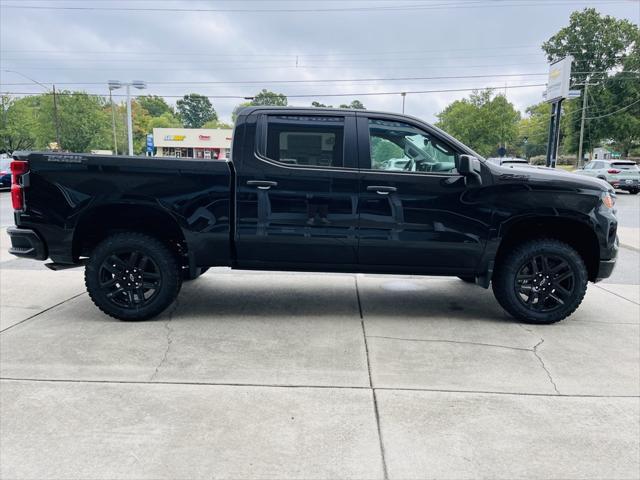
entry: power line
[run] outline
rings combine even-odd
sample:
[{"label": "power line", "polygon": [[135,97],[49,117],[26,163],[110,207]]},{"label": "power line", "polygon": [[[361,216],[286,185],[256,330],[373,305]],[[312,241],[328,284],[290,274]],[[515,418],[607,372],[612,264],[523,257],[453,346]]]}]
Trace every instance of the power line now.
[{"label": "power line", "polygon": [[597,116],[591,117],[586,117],[585,120],[593,120],[608,117],[628,109],[629,108],[639,103],[640,103],[640,98],[632,103],[627,105],[612,112],[605,114]]},{"label": "power line", "polygon": [[[0,4],[0,8],[11,9],[52,10],[83,11],[112,11],[135,12],[162,12],[175,13],[179,12],[200,13],[246,13],[250,14],[263,13],[319,13],[342,12],[383,12],[429,10],[476,8],[536,7],[563,6],[575,6],[576,2],[566,1],[557,1],[504,3],[492,2],[488,3],[479,0],[462,3],[420,4],[412,4],[358,7],[331,7],[302,9],[298,8],[272,8],[268,9],[262,8],[228,8],[224,9],[216,8],[189,8],[169,7],[165,8],[153,7],[122,7],[78,6],[26,5]],[[610,5],[621,4],[629,4],[627,0],[596,0],[588,2],[583,2],[591,5],[600,4]]]},{"label": "power line", "polygon": [[[497,90],[541,87],[546,85],[538,83],[539,84],[527,84],[506,86],[502,85],[498,86],[488,86],[450,89],[416,90],[412,91],[408,90],[398,91],[376,92],[331,93],[327,94],[283,94],[288,98],[304,98],[327,97],[346,97],[369,96],[399,95],[403,93],[410,94],[444,93],[453,92],[462,92],[480,90]],[[247,99],[254,95],[202,95],[211,98],[226,99]],[[57,92],[57,95],[73,95],[79,93],[91,96],[102,97],[108,97],[108,94],[101,94],[81,92],[63,92]],[[16,95],[33,96],[41,94],[30,92],[0,92],[3,95]],[[157,95],[167,98],[183,98],[183,95]],[[114,94],[113,97],[127,97],[123,94]],[[42,95],[47,95],[51,93],[42,93]]]},{"label": "power line", "polygon": [[[225,81],[147,81],[146,83],[150,85],[250,85],[273,84],[336,83],[386,82],[393,81],[417,81],[484,78],[509,77],[546,76],[548,73],[515,73],[511,74],[492,74],[470,75],[440,76],[410,77],[363,78],[339,79],[316,79],[294,80],[247,80]],[[75,82],[53,81],[41,82],[47,84],[68,85],[104,85],[106,82]],[[17,86],[29,84],[25,82],[18,82],[10,83],[2,82],[3,85]],[[632,71],[620,72],[617,74],[627,74],[635,76],[640,75],[640,72]],[[612,77],[606,80],[623,80],[626,78],[616,77]],[[577,73],[594,74],[600,72],[575,72]]]}]

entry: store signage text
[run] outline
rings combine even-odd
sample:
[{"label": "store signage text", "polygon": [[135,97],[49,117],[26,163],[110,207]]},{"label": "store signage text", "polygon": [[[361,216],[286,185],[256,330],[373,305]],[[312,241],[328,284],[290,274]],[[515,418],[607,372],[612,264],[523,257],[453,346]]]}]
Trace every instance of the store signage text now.
[{"label": "store signage text", "polygon": [[185,135],[165,135],[164,140],[167,141],[184,141],[186,137]]}]

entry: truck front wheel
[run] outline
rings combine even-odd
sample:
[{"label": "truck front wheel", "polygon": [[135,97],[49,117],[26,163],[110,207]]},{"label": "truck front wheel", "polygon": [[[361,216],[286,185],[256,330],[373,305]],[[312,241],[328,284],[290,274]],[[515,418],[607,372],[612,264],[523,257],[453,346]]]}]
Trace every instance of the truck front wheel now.
[{"label": "truck front wheel", "polygon": [[160,314],[174,301],[180,289],[182,280],[175,256],[164,244],[155,238],[141,233],[119,233],[106,238],[95,248],[86,266],[85,273],[85,282],[90,298],[101,311],[117,319],[131,321],[145,320]]},{"label": "truck front wheel", "polygon": [[569,244],[553,239],[541,239],[527,242],[515,247],[500,260],[492,281],[493,292],[500,305],[515,318],[525,322],[544,324],[557,322],[572,314],[578,307],[582,301],[586,292],[588,276],[586,267],[580,255]]}]

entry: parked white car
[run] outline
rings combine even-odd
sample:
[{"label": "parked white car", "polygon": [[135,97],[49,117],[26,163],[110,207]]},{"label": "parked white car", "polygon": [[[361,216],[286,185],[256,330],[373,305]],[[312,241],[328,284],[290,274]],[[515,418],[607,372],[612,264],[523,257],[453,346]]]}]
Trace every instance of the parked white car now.
[{"label": "parked white car", "polygon": [[634,195],[640,191],[640,169],[635,162],[627,160],[595,160],[588,163],[581,169],[575,171],[574,173],[595,177],[606,181],[616,189],[624,190]]}]

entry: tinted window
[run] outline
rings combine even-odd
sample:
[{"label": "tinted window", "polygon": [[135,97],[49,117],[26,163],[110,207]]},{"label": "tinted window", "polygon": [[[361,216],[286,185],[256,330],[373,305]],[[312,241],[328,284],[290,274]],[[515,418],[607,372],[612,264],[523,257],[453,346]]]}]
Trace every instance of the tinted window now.
[{"label": "tinted window", "polygon": [[270,159],[283,164],[316,167],[344,167],[344,117],[316,116],[269,116],[267,126],[266,156]]},{"label": "tinted window", "polygon": [[427,172],[450,173],[455,171],[455,153],[446,145],[422,130],[405,123],[390,121],[369,119],[371,163],[371,169],[378,170],[416,172]]},{"label": "tinted window", "polygon": [[623,170],[631,170],[635,171],[639,170],[638,166],[636,164],[632,163],[618,163],[614,162],[613,164],[612,162],[612,167]]}]

